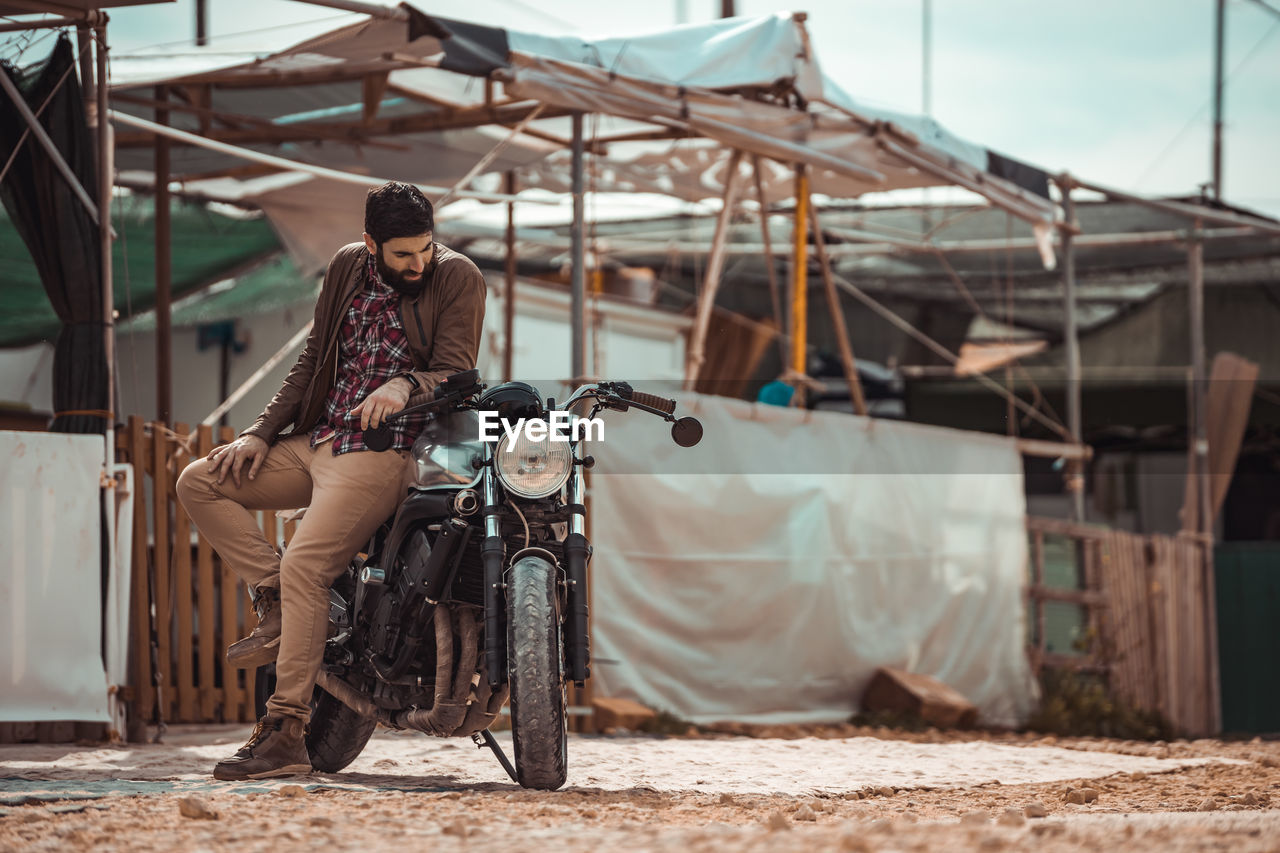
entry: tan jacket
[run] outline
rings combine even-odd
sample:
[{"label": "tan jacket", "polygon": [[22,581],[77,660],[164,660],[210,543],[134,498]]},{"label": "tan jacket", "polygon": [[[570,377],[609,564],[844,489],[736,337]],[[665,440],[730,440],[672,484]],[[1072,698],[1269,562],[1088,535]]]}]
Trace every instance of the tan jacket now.
[{"label": "tan jacket", "polygon": [[[409,400],[410,405],[426,402],[434,388],[451,374],[475,368],[483,324],[486,288],[481,272],[470,259],[436,242],[423,291],[415,298],[402,297],[400,307],[404,330],[409,343],[420,388]],[[289,435],[309,432],[322,419],[325,398],[335,383],[338,367],[338,342],[342,319],[361,287],[368,253],[363,241],[342,247],[329,263],[315,311],[314,324],[303,350],[279,391],[254,423],[240,435],[255,435],[273,444],[288,425],[294,426]]]}]

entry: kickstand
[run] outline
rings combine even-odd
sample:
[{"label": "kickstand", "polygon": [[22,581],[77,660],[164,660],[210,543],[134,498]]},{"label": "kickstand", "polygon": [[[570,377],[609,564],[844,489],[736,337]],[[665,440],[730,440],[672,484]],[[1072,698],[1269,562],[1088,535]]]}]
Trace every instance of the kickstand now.
[{"label": "kickstand", "polygon": [[499,762],[512,780],[519,784],[516,771],[503,751],[500,744],[487,728],[470,736],[479,749],[487,746],[492,750]]}]

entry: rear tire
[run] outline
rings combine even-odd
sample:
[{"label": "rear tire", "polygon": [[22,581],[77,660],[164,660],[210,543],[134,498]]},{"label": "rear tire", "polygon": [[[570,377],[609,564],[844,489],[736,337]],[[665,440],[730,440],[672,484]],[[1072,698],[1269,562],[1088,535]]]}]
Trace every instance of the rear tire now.
[{"label": "rear tire", "polygon": [[507,632],[510,709],[517,780],[522,787],[556,791],[567,779],[567,735],[560,611],[555,568],[541,557],[529,556],[518,561],[510,570],[507,591]]},{"label": "rear tire", "polygon": [[[376,721],[363,716],[317,686],[314,690],[311,705],[312,709],[306,743],[313,770],[326,773],[335,773],[344,769],[360,755],[370,739],[377,725]],[[265,715],[267,701],[275,689],[275,663],[258,668],[255,679],[255,705],[259,719]]]}]

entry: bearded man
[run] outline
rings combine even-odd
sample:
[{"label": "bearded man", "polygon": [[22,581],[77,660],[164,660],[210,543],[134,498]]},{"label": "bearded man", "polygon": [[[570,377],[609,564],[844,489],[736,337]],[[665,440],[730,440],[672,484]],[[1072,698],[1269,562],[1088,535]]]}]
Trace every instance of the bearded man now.
[{"label": "bearded man", "polygon": [[[252,587],[260,622],[250,635],[228,647],[227,661],[245,670],[276,661],[276,688],[248,743],[213,769],[216,780],[243,780],[292,775],[311,771],[305,740],[311,698],[327,639],[330,586],[403,498],[408,484],[408,453],[424,421],[420,414],[393,421],[391,450],[379,453],[365,449],[361,432],[408,406],[428,401],[434,388],[449,375],[475,368],[483,322],[486,289],[482,275],[471,260],[434,241],[433,206],[414,185],[393,182],[368,191],[363,241],[344,246],[329,263],[305,347],[280,389],[256,421],[237,438],[187,467],[178,480],[177,494],[195,524],[228,566]],[[308,507],[282,557],[262,535],[254,511]]]}]

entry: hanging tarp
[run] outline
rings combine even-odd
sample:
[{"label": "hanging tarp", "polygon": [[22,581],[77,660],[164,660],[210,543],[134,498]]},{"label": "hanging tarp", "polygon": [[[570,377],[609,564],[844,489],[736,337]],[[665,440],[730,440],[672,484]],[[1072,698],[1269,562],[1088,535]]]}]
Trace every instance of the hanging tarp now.
[{"label": "hanging tarp", "polygon": [[68,36],[62,33],[47,61],[22,73],[6,63],[0,70],[15,84],[80,186],[75,189],[47,150],[29,133],[27,120],[11,98],[0,96],[0,162],[6,162],[17,148],[17,153],[0,189],[0,197],[38,272],[40,281],[60,324],[54,356],[53,431],[84,433],[104,431],[106,417],[90,414],[109,410],[98,224],[76,193],[82,187],[92,200],[98,197],[94,146],[86,121],[79,82],[74,71],[76,56]]},{"label": "hanging tarp", "polygon": [[[228,277],[280,251],[281,245],[265,218],[231,217],[192,203],[175,203],[172,212],[172,294],[175,301]],[[62,324],[43,288],[37,268],[8,216],[0,210],[0,337],[0,348],[17,347],[56,339]],[[113,205],[113,225],[119,237],[113,242],[114,300],[121,321],[151,309],[155,303],[154,260],[154,216],[151,198],[119,198]]]},{"label": "hanging tarp", "polygon": [[625,696],[696,722],[732,719],[764,723],[841,722],[851,717],[875,668],[887,666],[934,676],[975,702],[986,725],[1012,726],[1022,723],[1034,705],[1035,687],[1025,653],[1026,514],[1021,457],[1014,441],[1002,437],[831,413],[807,412],[721,398],[683,395],[679,410],[701,418],[706,436],[695,449],[675,447],[662,423],[635,413],[607,417],[604,438],[590,448],[598,463],[591,474],[594,682],[601,695]]}]

